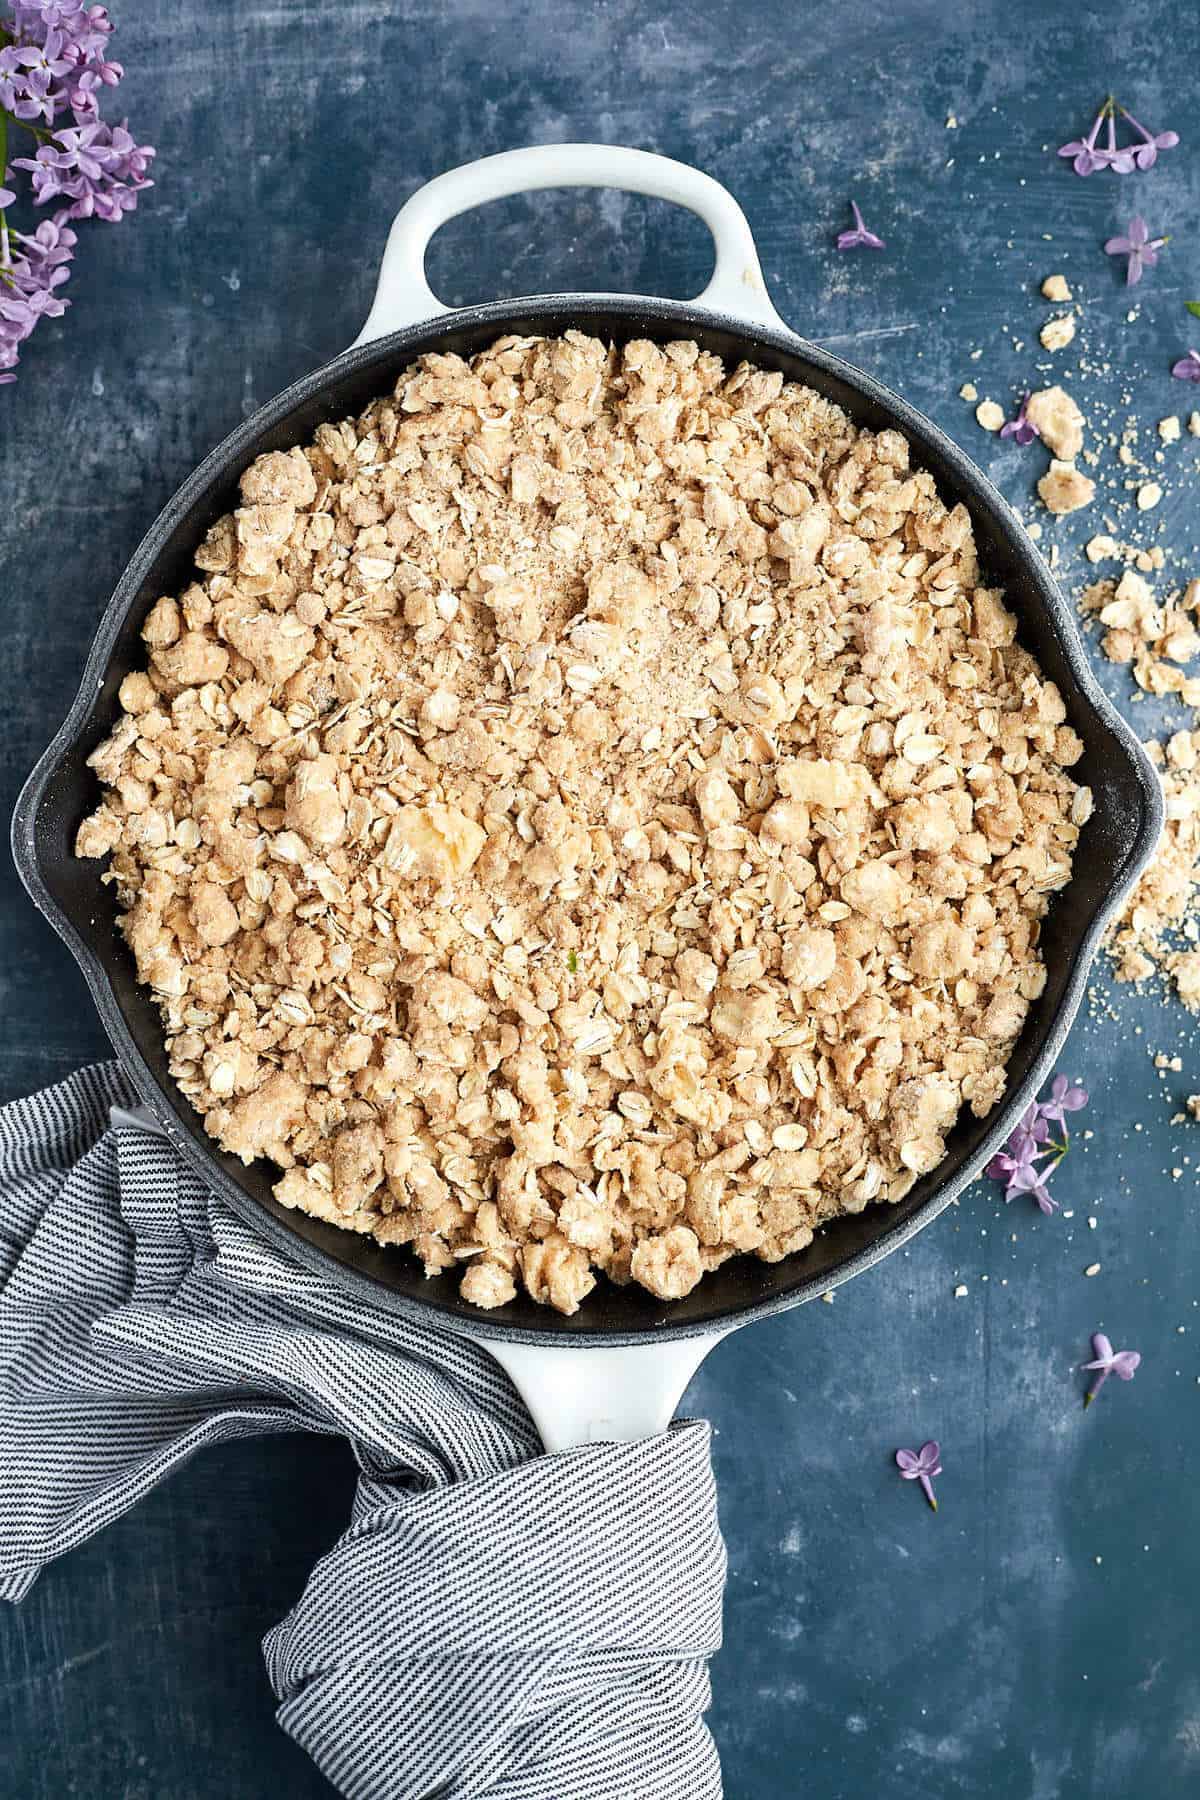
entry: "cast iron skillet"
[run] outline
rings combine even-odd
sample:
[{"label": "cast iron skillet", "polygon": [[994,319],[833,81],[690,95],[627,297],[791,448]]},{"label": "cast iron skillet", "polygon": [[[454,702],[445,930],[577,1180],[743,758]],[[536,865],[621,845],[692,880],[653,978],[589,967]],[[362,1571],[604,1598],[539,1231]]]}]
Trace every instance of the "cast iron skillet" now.
[{"label": "cast iron skillet", "polygon": [[[372,313],[356,346],[272,400],[207,457],[155,521],[125,571],[100,623],[71,712],[24,787],[12,825],[15,858],[25,886],[79,962],[111,1039],[147,1106],[211,1188],[280,1247],[376,1302],[482,1337],[503,1357],[502,1343],[612,1347],[698,1338],[679,1360],[691,1369],[711,1337],[824,1292],[899,1247],[947,1206],[1009,1132],[1050,1071],[1079,1003],[1103,929],[1152,852],[1163,816],[1159,781],[1136,739],[1094,682],[1066,602],[1008,504],[964,454],[932,423],[876,381],[790,332],[766,299],[749,227],[732,197],[707,176],[661,158],[597,145],[515,151],[441,176],[413,197],[393,225]],[[236,506],[238,477],[260,452],[309,442],[318,423],[350,416],[390,387],[413,358],[430,349],[470,355],[505,332],[553,334],[572,328],[609,340],[693,338],[734,366],[743,358],[813,387],[867,428],[898,427],[912,443],[914,464],[931,469],[946,503],[967,502],[987,580],[1004,588],[1024,641],[1059,688],[1086,752],[1074,773],[1096,793],[1095,813],[1081,836],[1072,882],[1052,903],[1042,934],[1048,980],[1013,1055],[1006,1099],[984,1122],[966,1118],[952,1131],[945,1160],[896,1206],[875,1206],[825,1227],[808,1250],[774,1266],[744,1257],[709,1275],[691,1295],[666,1306],[641,1289],[601,1283],[574,1318],[563,1318],[522,1297],[484,1315],[458,1299],[455,1276],[427,1279],[413,1258],[281,1207],[270,1195],[274,1168],[264,1162],[247,1169],[215,1147],[169,1075],[157,1009],[135,980],[132,958],[115,929],[115,902],[96,862],[76,861],[71,848],[80,819],[97,803],[98,787],[85,759],[113,727],[121,678],[144,659],[139,627],[154,599],[188,584],[194,551],[210,523]],[[706,219],[718,246],[714,280],[696,302],[572,295],[521,299],[446,313],[425,285],[423,251],[440,223],[482,201],[532,188],[571,185],[617,186],[681,202]]]}]

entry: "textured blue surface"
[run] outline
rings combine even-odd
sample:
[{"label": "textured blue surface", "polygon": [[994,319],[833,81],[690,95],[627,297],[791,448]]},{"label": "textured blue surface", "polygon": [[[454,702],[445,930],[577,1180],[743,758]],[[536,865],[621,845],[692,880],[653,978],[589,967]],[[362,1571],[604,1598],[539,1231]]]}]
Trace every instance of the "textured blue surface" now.
[{"label": "textured blue surface", "polygon": [[[1062,268],[1084,304],[1081,339],[1053,365],[1119,428],[1131,403],[1146,427],[1191,398],[1166,372],[1189,338],[1182,300],[1200,294],[1200,151],[1194,119],[1200,14],[1159,0],[1084,8],[1026,0],[812,6],[565,0],[557,6],[468,0],[317,3],[150,0],[118,8],[129,115],[160,146],[159,185],[131,224],[83,233],[71,314],[39,332],[18,386],[0,396],[0,583],[7,683],[0,767],[4,806],[67,707],[97,614],[140,533],[188,470],[243,414],[350,341],[366,311],[384,231],[398,203],[443,167],[524,142],[595,138],[659,149],[706,167],[745,203],[780,312],[898,388],[960,439],[1023,505],[1045,460],[985,438],[956,392],[965,379],[1004,403],[1042,378],[1040,279]],[[1099,976],[1095,1004],[1073,1033],[1066,1065],[1094,1088],[1093,1133],[1055,1179],[1068,1218],[1045,1220],[978,1187],[908,1250],[822,1304],[765,1324],[720,1348],[694,1385],[688,1408],[711,1417],[732,1572],[713,1716],[731,1800],[847,1800],[917,1791],[938,1800],[1173,1800],[1200,1792],[1200,1361],[1195,1126],[1168,1125],[1183,1095],[1200,1087],[1193,1023],[1179,1007],[1110,993]],[[0,1791],[10,1800],[242,1800],[330,1791],[276,1728],[256,1646],[346,1518],[353,1466],[343,1446],[291,1439],[213,1454],[44,1578],[21,1610],[0,1617]],[[620,195],[568,193],[510,202],[449,228],[432,248],[431,279],[448,302],[587,285],[692,294],[705,281],[710,251],[694,220]],[[0,1092],[16,1095],[106,1050],[81,982],[8,873],[0,890]],[[1176,125],[1186,142],[1146,178],[1075,180],[1047,149],[1083,128],[1111,84],[1153,126]],[[1197,439],[1168,451],[1168,501],[1119,533],[1176,546],[1181,577],[1197,544]],[[1131,307],[1099,245],[1136,210],[1176,238]],[[1096,1326],[1145,1353],[1138,1378],[1083,1414],[1078,1365]],[[944,1445],[939,1516],[896,1479],[890,1452],[932,1435]],[[839,260],[830,248],[853,192],[890,249]],[[1097,508],[1047,531],[1068,582],[1119,486]],[[1184,1072],[1157,1077],[1151,1054],[1180,1053]],[[1146,736],[1165,714],[1143,703],[1133,715]]]}]

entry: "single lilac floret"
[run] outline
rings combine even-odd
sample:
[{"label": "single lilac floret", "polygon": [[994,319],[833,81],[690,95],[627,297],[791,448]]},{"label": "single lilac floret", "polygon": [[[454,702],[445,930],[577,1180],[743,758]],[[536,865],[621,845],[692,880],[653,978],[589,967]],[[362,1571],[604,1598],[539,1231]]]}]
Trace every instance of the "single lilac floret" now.
[{"label": "single lilac floret", "polygon": [[1014,1185],[1023,1172],[1034,1168],[1039,1158],[1045,1154],[1034,1137],[1018,1128],[1010,1137],[1002,1150],[996,1153],[987,1165],[985,1172],[988,1177],[1006,1182],[1006,1198],[1010,1197],[1012,1192],[1019,1191]]},{"label": "single lilac floret", "polygon": [[1001,438],[1010,438],[1021,447],[1026,447],[1041,435],[1038,426],[1027,417],[1027,409],[1031,395],[1026,393],[1015,418],[1006,422],[1002,427],[999,434]]},{"label": "single lilac floret", "polygon": [[1028,1164],[1014,1172],[1006,1190],[1006,1200],[1017,1194],[1028,1194],[1043,1214],[1050,1216],[1057,1208],[1057,1202],[1052,1199],[1045,1185],[1045,1181],[1056,1164],[1052,1164],[1050,1170],[1040,1170]]},{"label": "single lilac floret", "polygon": [[1176,379],[1200,382],[1200,352],[1193,348],[1187,351],[1185,355],[1172,365],[1171,374]]},{"label": "single lilac floret", "polygon": [[1170,130],[1155,134],[1147,130],[1123,105],[1119,110],[1127,122],[1139,135],[1143,142],[1132,148],[1132,159],[1138,170],[1146,171],[1155,165],[1159,151],[1176,147],[1180,141],[1178,133]]},{"label": "single lilac floret", "polygon": [[861,247],[877,250],[885,249],[885,242],[866,227],[860,210],[856,202],[851,200],[851,208],[855,222],[854,228],[842,232],[837,236],[836,245],[839,252]]},{"label": "single lilac floret", "polygon": [[1107,159],[1104,150],[1096,150],[1096,139],[1102,124],[1111,113],[1112,101],[1109,97],[1103,104],[1087,137],[1081,140],[1074,140],[1060,147],[1057,153],[1060,157],[1071,158],[1074,171],[1077,175],[1086,176],[1106,166]]},{"label": "single lilac floret", "polygon": [[903,1479],[919,1481],[930,1507],[936,1512],[938,1504],[932,1485],[932,1478],[941,1474],[940,1447],[937,1441],[930,1440],[923,1444],[919,1452],[904,1449],[896,1450],[895,1459]]},{"label": "single lilac floret", "polygon": [[1080,1083],[1071,1084],[1066,1076],[1059,1074],[1052,1080],[1050,1100],[1039,1103],[1039,1112],[1044,1121],[1055,1120],[1066,1132],[1066,1113],[1082,1110],[1087,1104],[1089,1096],[1085,1087]]},{"label": "single lilac floret", "polygon": [[1081,1366],[1084,1371],[1096,1372],[1096,1379],[1085,1396],[1084,1404],[1086,1409],[1098,1394],[1110,1374],[1116,1374],[1121,1381],[1130,1381],[1141,1362],[1141,1354],[1135,1350],[1126,1350],[1114,1352],[1110,1341],[1104,1333],[1097,1332],[1092,1336],[1093,1360]]},{"label": "single lilac floret", "polygon": [[1139,214],[1131,219],[1126,235],[1117,235],[1106,240],[1104,248],[1108,255],[1124,256],[1128,259],[1126,281],[1127,285],[1134,285],[1141,280],[1144,268],[1157,265],[1159,249],[1170,241],[1167,236],[1151,239],[1145,220]]}]

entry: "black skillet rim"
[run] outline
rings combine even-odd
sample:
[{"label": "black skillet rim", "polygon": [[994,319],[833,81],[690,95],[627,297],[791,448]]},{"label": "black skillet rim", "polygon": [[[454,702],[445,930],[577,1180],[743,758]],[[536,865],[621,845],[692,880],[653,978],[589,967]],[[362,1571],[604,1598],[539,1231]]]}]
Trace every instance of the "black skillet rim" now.
[{"label": "black skillet rim", "polygon": [[[977,1175],[1045,1081],[1074,1019],[1103,930],[1153,852],[1164,816],[1160,783],[1138,739],[1095,682],[1067,603],[1011,507],[989,480],[940,428],[876,379],[783,327],[767,326],[691,303],[617,295],[565,294],[493,302],[440,316],[353,348],[283,391],[237,428],[198,465],[150,526],[116,586],[90,646],[79,689],[65,720],[24,785],[13,816],[12,843],[16,868],[31,897],[75,956],[119,1059],[144,1101],[196,1174],[281,1251],[370,1303],[475,1338],[559,1347],[617,1347],[717,1333],[787,1310],[839,1285],[901,1247],[949,1206]],[[789,1289],[754,1300],[715,1305],[699,1316],[673,1323],[670,1306],[651,1307],[639,1328],[613,1330],[587,1323],[588,1301],[571,1321],[549,1314],[546,1324],[517,1324],[445,1296],[404,1294],[370,1271],[349,1266],[332,1242],[327,1248],[306,1238],[304,1215],[267,1211],[196,1137],[191,1108],[161,1084],[147,1065],[114,996],[103,960],[81,937],[50,891],[39,862],[36,819],[48,784],[68,758],[88,720],[127,614],[177,522],[209,487],[255,455],[258,442],[293,411],[350,374],[438,348],[448,336],[487,326],[498,334],[533,324],[541,331],[566,330],[581,317],[611,319],[615,326],[726,332],[738,340],[750,362],[762,348],[803,360],[885,412],[916,446],[944,464],[960,496],[987,515],[994,531],[1005,536],[1046,611],[1082,701],[1124,756],[1139,790],[1138,826],[1104,896],[1072,950],[1071,972],[1024,1078],[1009,1092],[971,1157],[904,1219],[878,1208],[879,1231],[868,1244],[816,1275],[798,1274]],[[347,1252],[360,1240],[325,1226],[328,1235],[348,1239]]]}]

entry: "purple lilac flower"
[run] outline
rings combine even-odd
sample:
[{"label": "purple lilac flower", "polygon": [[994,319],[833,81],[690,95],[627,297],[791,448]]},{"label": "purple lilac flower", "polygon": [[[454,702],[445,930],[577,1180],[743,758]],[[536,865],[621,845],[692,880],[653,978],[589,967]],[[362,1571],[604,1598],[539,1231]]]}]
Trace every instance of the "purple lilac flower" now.
[{"label": "purple lilac flower", "polygon": [[1086,1409],[1098,1394],[1110,1374],[1115,1374],[1123,1381],[1131,1380],[1141,1361],[1140,1353],[1134,1349],[1114,1352],[1110,1341],[1104,1333],[1096,1332],[1091,1339],[1095,1359],[1081,1366],[1084,1371],[1096,1371],[1096,1379],[1085,1396],[1084,1404]]},{"label": "purple lilac flower", "polygon": [[1141,280],[1144,268],[1156,266],[1158,258],[1158,251],[1170,240],[1165,236],[1150,240],[1149,230],[1144,219],[1139,214],[1131,219],[1126,235],[1112,237],[1106,240],[1104,247],[1107,254],[1128,257],[1126,285],[1134,285]]},{"label": "purple lilac flower", "polygon": [[1029,1168],[1046,1152],[1043,1147],[1049,1134],[1036,1101],[1028,1108],[1001,1151],[994,1156],[987,1166],[985,1173],[995,1179],[1011,1180],[1018,1170]]},{"label": "purple lilac flower", "polygon": [[1089,1097],[1086,1088],[1080,1083],[1071,1084],[1066,1076],[1059,1074],[1052,1080],[1050,1100],[1039,1103],[1039,1110],[1042,1121],[1057,1121],[1066,1135],[1066,1113],[1079,1111],[1086,1106]]},{"label": "purple lilac flower", "polygon": [[1057,1163],[1057,1157],[1048,1169],[1038,1169],[1028,1165],[1018,1170],[1010,1180],[1005,1195],[1006,1200],[1017,1194],[1027,1194],[1043,1214],[1048,1216],[1058,1209],[1058,1203],[1051,1197],[1045,1184]]},{"label": "purple lilac flower", "polygon": [[1026,447],[1041,435],[1038,426],[1027,417],[1027,408],[1031,395],[1026,393],[1021,403],[1018,413],[1014,419],[1006,422],[1001,428],[1000,433],[1001,438],[1011,438],[1021,447]]},{"label": "purple lilac flower", "polygon": [[121,80],[122,66],[107,59],[104,49],[113,28],[104,7],[62,3],[52,0],[15,0],[6,29],[12,41],[0,55],[0,104],[22,123],[40,119],[49,124],[70,111],[80,118],[96,115],[98,88]]},{"label": "purple lilac flower", "polygon": [[1045,1147],[1050,1130],[1036,1101],[1028,1109],[1002,1151],[992,1158],[984,1172],[992,1178],[1005,1181],[1005,1201],[1019,1194],[1028,1194],[1043,1213],[1050,1214],[1056,1207],[1044,1184],[1056,1161],[1049,1170],[1039,1167],[1052,1153]]},{"label": "purple lilac flower", "polygon": [[155,153],[151,146],[138,146],[124,124],[113,127],[96,118],[83,125],[55,131],[53,142],[41,145],[33,158],[15,158],[13,166],[31,172],[35,200],[41,204],[60,197],[70,200],[68,215],[76,219],[96,216],[112,221],[136,207],[136,194],[153,185],[144,174]]},{"label": "purple lilac flower", "polygon": [[857,203],[851,200],[851,208],[855,222],[854,227],[839,234],[836,241],[837,250],[842,252],[859,247],[881,250],[886,247],[884,241],[866,227]]},{"label": "purple lilac flower", "polygon": [[67,281],[76,235],[65,225],[65,214],[41,221],[35,233],[30,236],[10,231],[8,260],[0,269],[0,385],[16,380],[12,372],[18,361],[19,348],[43,317],[60,317],[70,303],[56,291]]},{"label": "purple lilac flower", "polygon": [[932,1485],[932,1478],[941,1474],[940,1447],[937,1441],[930,1440],[923,1444],[919,1452],[903,1449],[895,1451],[895,1459],[904,1480],[918,1480],[930,1506],[936,1513],[938,1504]]},{"label": "purple lilac flower", "polygon": [[28,172],[34,204],[63,203],[29,235],[14,231],[7,210],[18,200],[15,189],[0,185],[0,382],[11,382],[20,347],[42,318],[60,316],[67,304],[58,291],[67,279],[76,237],[67,222],[92,216],[114,222],[136,207],[138,194],[152,185],[147,174],[155,149],[137,143],[124,121],[114,126],[100,118],[99,102],[105,88],[115,87],[123,77],[122,66],[107,55],[113,27],[105,6],[73,0],[9,0],[0,35],[0,107],[11,123],[23,126],[39,140],[31,157],[13,157],[10,167],[0,167],[0,182],[18,170]]},{"label": "purple lilac flower", "polygon": [[1071,158],[1074,172],[1081,176],[1086,176],[1108,165],[1105,151],[1096,149],[1095,144],[1101,125],[1111,114],[1112,102],[1111,97],[1105,100],[1086,138],[1072,141],[1060,147],[1057,153],[1060,157]]},{"label": "purple lilac flower", "polygon": [[[985,1176],[1005,1182],[1005,1201],[1019,1194],[1027,1194],[1044,1214],[1050,1215],[1058,1205],[1050,1196],[1046,1183],[1069,1150],[1070,1142],[1066,1122],[1067,1113],[1080,1110],[1088,1101],[1087,1090],[1080,1084],[1071,1082],[1064,1076],[1058,1075],[1052,1080],[1049,1100],[1031,1104],[1004,1146],[986,1165]],[[1056,1122],[1061,1128],[1061,1142],[1050,1138],[1050,1122]]]},{"label": "purple lilac flower", "polygon": [[1135,167],[1134,152],[1132,146],[1118,147],[1116,140],[1115,113],[1115,105],[1110,102],[1106,133],[1107,137],[1107,144],[1102,154],[1106,165],[1116,173],[1125,174],[1133,172]]},{"label": "purple lilac flower", "polygon": [[1171,130],[1155,134],[1148,131],[1123,105],[1119,110],[1127,122],[1138,134],[1143,142],[1132,148],[1132,159],[1137,168],[1142,171],[1150,169],[1156,161],[1159,151],[1176,147],[1180,141],[1177,133]]},{"label": "purple lilac flower", "polygon": [[1188,350],[1185,355],[1172,365],[1171,373],[1174,378],[1196,382],[1200,382],[1200,352],[1193,348]]},{"label": "purple lilac flower", "polygon": [[23,62],[24,52],[13,46],[0,52],[0,106],[20,122],[27,123],[43,120],[49,122],[55,115],[55,100],[49,77],[37,68],[29,69]]}]

